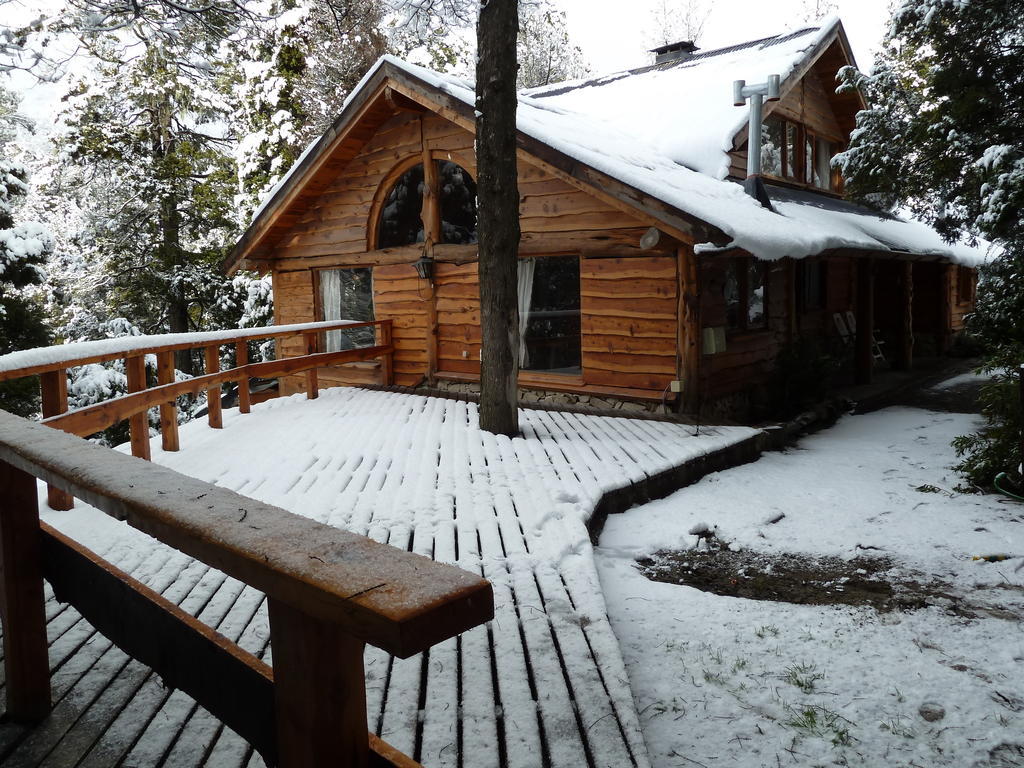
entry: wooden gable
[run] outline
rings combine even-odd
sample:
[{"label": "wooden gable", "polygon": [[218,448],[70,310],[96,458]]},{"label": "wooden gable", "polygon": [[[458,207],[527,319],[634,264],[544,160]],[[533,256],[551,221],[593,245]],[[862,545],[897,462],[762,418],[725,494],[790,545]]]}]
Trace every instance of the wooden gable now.
[{"label": "wooden gable", "polygon": [[[803,125],[815,133],[845,148],[854,126],[857,112],[867,106],[858,92],[839,94],[835,93],[838,83],[835,76],[843,66],[855,64],[847,41],[840,28],[836,34],[825,40],[818,50],[809,54],[803,66],[786,80],[781,100],[765,104],[765,116],[775,115]],[[734,137],[729,172],[731,178],[744,179],[747,172],[747,139],[748,129],[746,125]]]}]

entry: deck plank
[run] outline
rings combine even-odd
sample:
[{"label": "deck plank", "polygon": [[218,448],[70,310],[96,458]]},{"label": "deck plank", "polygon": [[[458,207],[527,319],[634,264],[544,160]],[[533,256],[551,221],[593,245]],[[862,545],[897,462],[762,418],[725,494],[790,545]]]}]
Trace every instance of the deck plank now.
[{"label": "deck plank", "polygon": [[[350,389],[324,391],[316,402],[293,398],[259,404],[250,417],[227,411],[222,433],[186,424],[180,454],[153,450],[156,461],[313,518],[480,573],[493,582],[495,620],[404,661],[369,647],[365,655],[369,728],[431,768],[571,766],[647,766],[645,747],[618,646],[608,620],[584,522],[603,493],[689,460],[729,440],[747,436],[692,438],[693,428],[661,422],[550,411],[521,411],[523,437],[511,440],[478,431],[476,404],[408,394]],[[0,724],[0,756],[18,754],[19,765],[107,767],[121,764],[186,768],[264,768],[260,756],[183,693],[166,690],[152,671],[126,657],[48,592],[46,605],[56,709],[46,723],[28,731]],[[261,594],[138,533],[110,521],[94,533],[85,530],[83,543],[271,664],[266,602]],[[223,446],[235,441],[260,443],[266,450],[239,463]],[[80,507],[46,518],[57,527],[89,509]],[[203,462],[189,458],[189,445],[202,452]]]}]

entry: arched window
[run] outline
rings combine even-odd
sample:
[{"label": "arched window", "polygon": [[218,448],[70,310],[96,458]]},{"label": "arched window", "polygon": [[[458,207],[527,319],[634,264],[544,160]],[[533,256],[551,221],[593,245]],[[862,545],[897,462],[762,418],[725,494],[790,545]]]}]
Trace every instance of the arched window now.
[{"label": "arched window", "polygon": [[417,164],[402,174],[392,187],[385,198],[380,218],[378,233],[378,248],[393,247],[423,242],[424,238],[424,228],[421,216],[424,175],[422,164]]},{"label": "arched window", "polygon": [[439,183],[442,242],[454,244],[469,244],[477,242],[476,231],[477,217],[475,181],[465,169],[452,161],[436,161]]},{"label": "arched window", "polygon": [[437,208],[438,222],[423,222],[423,196],[425,187],[424,166],[420,163],[405,171],[395,182],[384,199],[377,230],[377,248],[395,247],[423,242],[427,231],[438,232],[438,242],[450,244],[470,244],[476,242],[476,184],[469,172],[454,162],[439,159],[433,163],[437,181],[439,202]]}]

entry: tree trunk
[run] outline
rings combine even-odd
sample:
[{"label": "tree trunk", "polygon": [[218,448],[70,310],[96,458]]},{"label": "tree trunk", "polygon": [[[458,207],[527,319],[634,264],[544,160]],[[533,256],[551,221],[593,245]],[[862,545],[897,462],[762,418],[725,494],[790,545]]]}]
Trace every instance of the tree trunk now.
[{"label": "tree trunk", "polygon": [[517,381],[520,338],[517,296],[518,246],[520,237],[516,158],[516,96],[518,12],[518,0],[482,0],[479,15],[476,107],[478,115],[476,123],[479,266],[482,341],[480,417],[481,428],[492,433],[513,436],[519,433],[517,405]]},{"label": "tree trunk", "polygon": [[[173,192],[165,192],[160,202],[159,218],[161,234],[161,262],[167,271],[175,271],[185,266],[180,240],[181,218],[178,195]],[[175,150],[175,140],[171,133],[171,116],[168,104],[160,104],[152,110],[156,118],[154,128],[154,151],[158,164],[164,165]],[[169,286],[167,292],[168,331],[172,333],[187,333],[189,329],[188,299],[181,281]],[[180,350],[175,353],[175,367],[188,375],[195,375],[195,368],[190,350]]]}]

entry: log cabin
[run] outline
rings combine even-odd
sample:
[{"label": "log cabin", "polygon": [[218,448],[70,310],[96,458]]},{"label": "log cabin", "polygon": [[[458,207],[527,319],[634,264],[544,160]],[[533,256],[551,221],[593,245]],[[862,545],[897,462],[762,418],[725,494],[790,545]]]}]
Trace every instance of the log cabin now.
[{"label": "log cabin", "polygon": [[[835,17],[816,25],[708,52],[687,42],[656,49],[656,63],[639,69],[520,92],[517,119],[521,241],[519,253],[520,385],[524,390],[654,404],[670,402],[688,412],[715,408],[739,413],[763,402],[767,382],[800,344],[845,357],[858,381],[869,381],[876,365],[909,368],[915,355],[947,352],[973,304],[979,252],[944,241],[926,225],[844,201],[842,178],[830,162],[846,145],[863,98],[855,92],[836,93],[837,70],[854,62],[842,24]],[[277,324],[348,319],[393,321],[394,367],[385,377],[377,363],[361,362],[319,371],[320,385],[472,386],[479,379],[480,343],[476,233],[473,84],[384,56],[353,91],[331,128],[308,148],[264,202],[226,261],[224,270],[251,269],[272,273]],[[759,118],[761,141],[748,168],[749,104],[734,104],[734,81],[767,82],[779,75]],[[372,341],[337,331],[318,339],[323,353]],[[308,353],[297,341],[279,345],[282,357]],[[282,395],[301,390],[302,379],[282,379]]]}]

